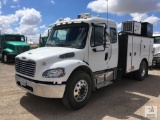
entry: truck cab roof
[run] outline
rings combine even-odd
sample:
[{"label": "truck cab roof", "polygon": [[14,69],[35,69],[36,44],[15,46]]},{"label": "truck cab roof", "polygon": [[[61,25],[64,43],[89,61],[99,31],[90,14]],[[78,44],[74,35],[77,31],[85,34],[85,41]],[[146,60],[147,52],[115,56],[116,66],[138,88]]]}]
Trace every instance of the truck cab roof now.
[{"label": "truck cab roof", "polygon": [[25,35],[17,34],[0,34],[0,36],[23,36]]},{"label": "truck cab roof", "polygon": [[154,32],[153,37],[157,37],[160,36],[160,33],[155,33]]},{"label": "truck cab roof", "polygon": [[116,25],[116,23],[115,22],[111,20],[107,20],[106,18],[95,17],[91,17],[89,18],[85,18],[75,19],[71,19],[67,20],[59,19],[60,20],[51,25],[52,26],[61,25],[75,23],[87,23],[89,24],[96,23],[94,24],[98,23],[96,24],[100,23],[104,23],[109,24],[109,26],[116,28],[117,28]]}]

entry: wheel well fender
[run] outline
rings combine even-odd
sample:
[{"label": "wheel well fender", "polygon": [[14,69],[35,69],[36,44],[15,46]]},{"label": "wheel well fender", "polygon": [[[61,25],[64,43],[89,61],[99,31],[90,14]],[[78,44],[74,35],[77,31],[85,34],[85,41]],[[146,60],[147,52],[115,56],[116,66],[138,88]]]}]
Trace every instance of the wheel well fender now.
[{"label": "wheel well fender", "polygon": [[96,84],[94,79],[94,75],[92,71],[89,67],[85,65],[80,65],[82,66],[79,66],[73,70],[69,77],[70,78],[75,72],[79,71],[83,71],[89,75],[91,79],[92,85],[92,90],[94,91],[95,90],[95,86]]},{"label": "wheel well fender", "polygon": [[146,58],[143,58],[141,62],[142,64],[142,61],[145,61],[148,68],[148,62]]},{"label": "wheel well fender", "polygon": [[13,52],[13,50],[9,48],[5,48],[2,52],[2,55],[7,54],[8,56],[8,53]]},{"label": "wheel well fender", "polygon": [[68,81],[70,77],[75,73],[73,72],[79,71],[83,71],[85,72],[90,76],[92,84],[92,88],[95,88],[95,83],[94,76],[92,71],[89,67],[88,64],[80,60],[71,59],[73,60],[67,59],[69,60],[65,60],[59,61],[53,64],[49,64],[44,68],[46,69],[41,69],[38,74],[41,75],[45,72],[44,71],[48,70],[48,69],[63,68],[65,69],[65,75],[63,77],[59,78],[54,78],[55,81],[59,81],[64,82],[64,83]]}]

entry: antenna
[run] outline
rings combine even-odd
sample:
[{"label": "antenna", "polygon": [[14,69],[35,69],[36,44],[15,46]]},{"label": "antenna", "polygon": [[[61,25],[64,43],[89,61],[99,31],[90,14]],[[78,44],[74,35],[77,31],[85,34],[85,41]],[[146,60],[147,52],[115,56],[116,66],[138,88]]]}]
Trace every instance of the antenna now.
[{"label": "antenna", "polygon": [[108,1],[110,0],[107,0],[107,29],[108,27]]},{"label": "antenna", "polygon": [[107,2],[107,20],[108,18],[108,0],[106,0]]}]

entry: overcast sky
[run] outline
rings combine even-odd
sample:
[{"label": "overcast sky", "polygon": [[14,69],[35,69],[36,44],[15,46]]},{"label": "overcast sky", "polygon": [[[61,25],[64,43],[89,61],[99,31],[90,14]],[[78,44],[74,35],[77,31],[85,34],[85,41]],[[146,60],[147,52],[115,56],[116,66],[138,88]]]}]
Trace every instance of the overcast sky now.
[{"label": "overcast sky", "polygon": [[160,0],[109,0],[108,2],[105,0],[50,0],[0,0],[0,27],[1,33],[10,33],[23,34],[27,36],[31,39],[36,39],[36,36],[39,36],[39,34],[44,34],[48,33],[46,31],[51,23],[53,23],[59,18],[76,18],[78,14],[83,13],[90,13],[94,15],[99,15],[106,18],[107,16],[107,7],[108,5],[109,19],[115,20],[117,24],[120,31],[121,23],[122,22],[132,20],[149,22],[153,24],[154,24],[154,32],[160,32]]}]

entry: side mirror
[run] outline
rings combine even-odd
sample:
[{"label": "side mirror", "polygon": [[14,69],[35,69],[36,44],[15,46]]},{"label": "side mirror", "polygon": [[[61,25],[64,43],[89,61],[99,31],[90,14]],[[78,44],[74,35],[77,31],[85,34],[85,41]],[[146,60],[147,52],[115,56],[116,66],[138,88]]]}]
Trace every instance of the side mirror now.
[{"label": "side mirror", "polygon": [[111,44],[110,41],[110,36],[107,31],[106,33],[105,31],[105,48],[109,48]]},{"label": "side mirror", "polygon": [[107,42],[106,40],[105,48],[109,48],[111,44],[109,40]]},{"label": "side mirror", "polygon": [[49,37],[50,34],[52,29],[48,29],[48,33],[47,36]]}]

